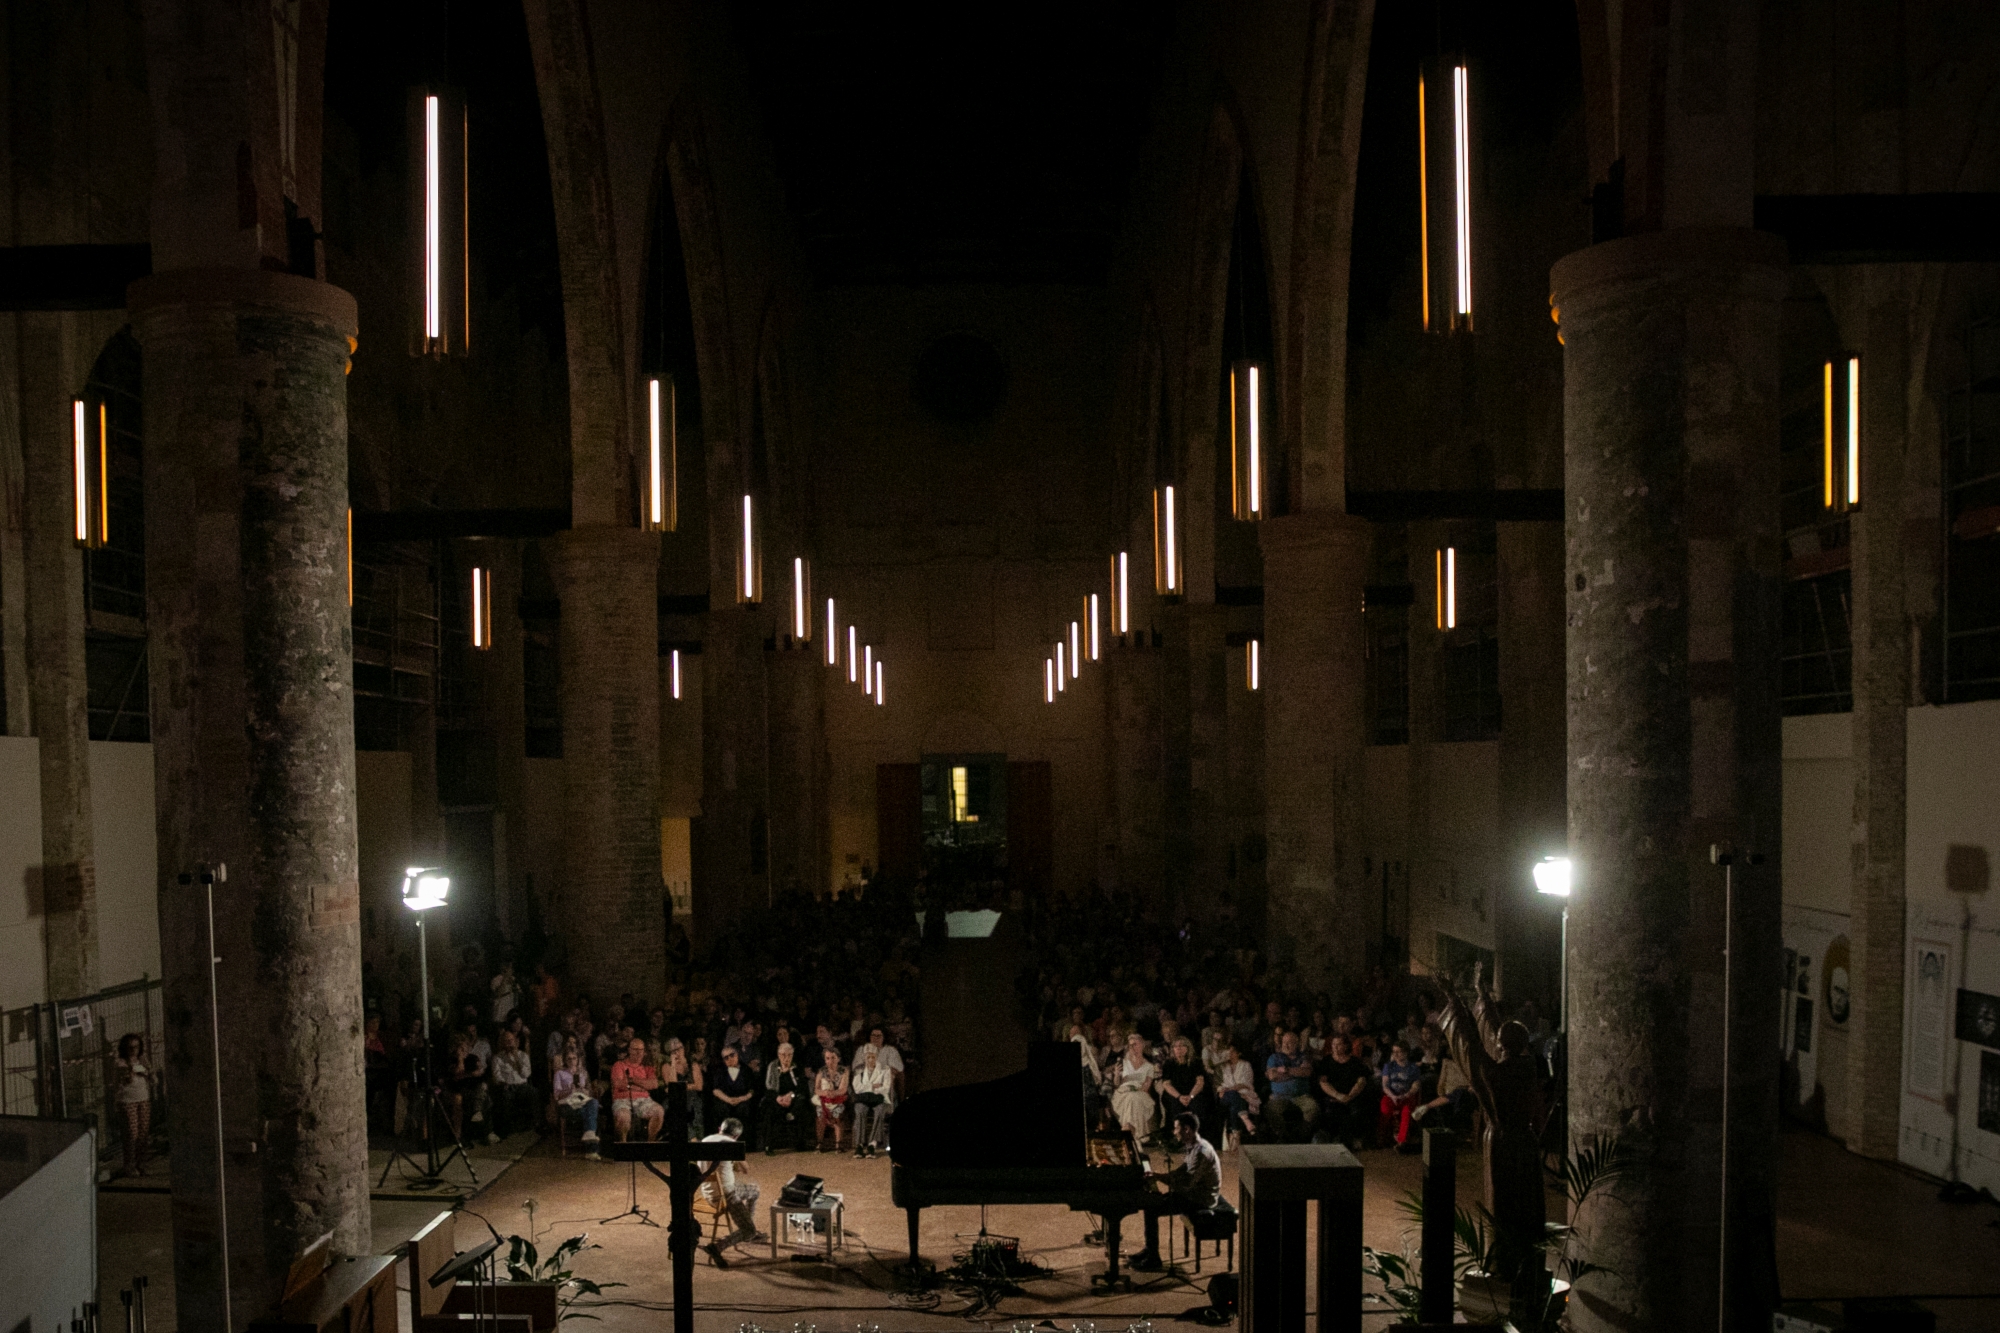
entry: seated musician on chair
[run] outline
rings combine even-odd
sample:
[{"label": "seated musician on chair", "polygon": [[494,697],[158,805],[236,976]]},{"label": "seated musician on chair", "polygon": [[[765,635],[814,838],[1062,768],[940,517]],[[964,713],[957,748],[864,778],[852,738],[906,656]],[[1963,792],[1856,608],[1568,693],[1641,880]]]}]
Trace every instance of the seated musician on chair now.
[{"label": "seated musician on chair", "polygon": [[1185,1154],[1181,1165],[1172,1169],[1164,1179],[1156,1181],[1163,1190],[1150,1194],[1144,1204],[1145,1248],[1129,1262],[1134,1271],[1158,1271],[1162,1266],[1158,1243],[1158,1218],[1162,1215],[1185,1215],[1212,1210],[1220,1200],[1221,1173],[1219,1156],[1214,1147],[1201,1137],[1198,1117],[1191,1112],[1182,1112],[1174,1121],[1175,1138]]},{"label": "seated musician on chair", "polygon": [[628,1140],[635,1115],[643,1122],[646,1141],[655,1139],[664,1119],[664,1109],[650,1094],[661,1085],[658,1067],[646,1064],[645,1042],[635,1036],[628,1044],[626,1058],[613,1064],[611,1078],[611,1102],[613,1122],[620,1141]]},{"label": "seated musician on chair", "polygon": [[[728,1267],[721,1250],[740,1243],[762,1239],[755,1227],[753,1210],[760,1196],[759,1186],[754,1181],[737,1179],[734,1162],[723,1161],[701,1163],[698,1167],[705,1177],[713,1168],[715,1180],[703,1186],[704,1192],[719,1193],[719,1199],[710,1198],[725,1205],[734,1228],[727,1238],[710,1242],[703,1247],[717,1267]],[[743,1127],[740,1121],[732,1117],[724,1120],[716,1133],[704,1137],[703,1142],[737,1141],[742,1137]]]}]

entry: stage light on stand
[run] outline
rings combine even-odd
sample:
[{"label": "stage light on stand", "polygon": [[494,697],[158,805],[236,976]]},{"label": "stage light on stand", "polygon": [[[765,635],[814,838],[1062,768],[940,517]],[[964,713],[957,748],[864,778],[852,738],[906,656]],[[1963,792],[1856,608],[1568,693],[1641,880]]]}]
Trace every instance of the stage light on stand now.
[{"label": "stage light on stand", "polygon": [[792,578],[793,592],[792,605],[793,636],[796,641],[801,643],[810,642],[813,626],[810,611],[810,564],[802,557],[794,557]]},{"label": "stage light on stand", "polygon": [[443,870],[435,868],[410,867],[406,869],[401,896],[403,904],[408,909],[419,912],[446,905],[451,882]]},{"label": "stage light on stand", "polygon": [[677,434],[674,380],[669,376],[656,376],[648,378],[648,442],[645,528],[658,532],[674,532],[677,528]]},{"label": "stage light on stand", "polygon": [[493,645],[492,603],[492,570],[476,565],[471,571],[471,646],[479,650],[490,650]]},{"label": "stage light on stand", "polygon": [[736,599],[739,604],[760,604],[763,596],[762,574],[763,568],[755,521],[753,496],[746,494],[741,499],[740,550],[736,565]]},{"label": "stage light on stand", "polygon": [[1232,513],[1237,520],[1255,522],[1265,517],[1264,494],[1265,484],[1261,421],[1263,366],[1254,360],[1239,360],[1231,365],[1229,398],[1232,475]]},{"label": "stage light on stand", "polygon": [[1182,592],[1182,567],[1177,508],[1177,490],[1173,484],[1163,484],[1155,488],[1153,505],[1155,574],[1156,593],[1163,596],[1179,596]]},{"label": "stage light on stand", "polygon": [[1537,892],[1544,895],[1565,899],[1571,896],[1573,864],[1570,858],[1551,855],[1543,858],[1533,866],[1532,873]]},{"label": "stage light on stand", "polygon": [[1246,642],[1246,686],[1251,691],[1259,691],[1261,687],[1261,641],[1253,638]]}]

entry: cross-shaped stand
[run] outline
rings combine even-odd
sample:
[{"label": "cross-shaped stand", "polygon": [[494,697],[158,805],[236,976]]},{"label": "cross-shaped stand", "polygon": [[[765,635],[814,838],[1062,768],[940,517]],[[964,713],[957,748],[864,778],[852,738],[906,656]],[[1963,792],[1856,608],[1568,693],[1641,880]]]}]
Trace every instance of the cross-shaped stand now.
[{"label": "cross-shaped stand", "polygon": [[[667,1085],[668,1098],[663,1140],[651,1142],[628,1142],[609,1145],[613,1160],[638,1161],[670,1187],[669,1243],[674,1283],[674,1333],[694,1333],[694,1311],[691,1288],[698,1231],[692,1212],[693,1195],[702,1175],[696,1163],[745,1160],[745,1151],[741,1141],[689,1142],[688,1132],[687,1084],[678,1082]],[[655,1162],[668,1162],[671,1173],[662,1172]]]}]

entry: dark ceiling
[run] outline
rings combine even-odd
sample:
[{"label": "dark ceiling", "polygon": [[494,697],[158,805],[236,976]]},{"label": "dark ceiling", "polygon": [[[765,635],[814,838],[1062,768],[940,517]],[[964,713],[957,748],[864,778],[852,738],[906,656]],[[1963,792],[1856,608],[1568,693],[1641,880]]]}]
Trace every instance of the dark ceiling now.
[{"label": "dark ceiling", "polygon": [[793,0],[754,0],[737,8],[737,36],[751,67],[753,85],[815,278],[819,283],[1102,282],[1151,103],[1159,52],[1177,6],[1160,0],[1015,0],[998,5],[892,3],[850,7]]}]

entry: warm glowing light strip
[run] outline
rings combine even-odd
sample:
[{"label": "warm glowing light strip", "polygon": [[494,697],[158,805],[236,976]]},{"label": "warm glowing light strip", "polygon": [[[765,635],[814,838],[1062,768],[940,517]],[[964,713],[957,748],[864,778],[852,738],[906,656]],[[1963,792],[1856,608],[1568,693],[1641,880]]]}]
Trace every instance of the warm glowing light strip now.
[{"label": "warm glowing light strip", "polygon": [[681,654],[679,649],[672,649],[671,654],[671,672],[670,683],[671,697],[676,700],[682,699],[682,677]]},{"label": "warm glowing light strip", "polygon": [[1101,649],[1099,618],[1099,596],[1092,592],[1085,599],[1085,613],[1088,635],[1088,656],[1091,661],[1100,661]]},{"label": "warm glowing light strip", "polygon": [[874,659],[871,645],[864,645],[863,652],[861,680],[865,694],[872,695],[874,678]]},{"label": "warm glowing light strip", "polygon": [[1440,549],[1435,552],[1435,624],[1438,629],[1444,629],[1444,584],[1443,551]]},{"label": "warm glowing light strip", "polygon": [[1072,679],[1079,677],[1082,658],[1080,629],[1078,621],[1071,621],[1069,627],[1069,648]]},{"label": "warm glowing light strip", "polygon": [[875,665],[874,680],[874,697],[877,707],[884,704],[884,664],[878,660]]},{"label": "warm glowing light strip", "polygon": [[1455,577],[1455,547],[1446,547],[1444,554],[1445,581],[1444,586],[1444,629],[1454,629],[1456,616]]},{"label": "warm glowing light strip", "polygon": [[745,494],[742,503],[742,566],[741,570],[743,595],[741,601],[752,602],[759,600],[755,576],[755,552],[752,496]]},{"label": "warm glowing light strip", "polygon": [[434,94],[425,98],[426,163],[425,168],[426,211],[425,230],[425,332],[428,339],[442,338],[442,282],[440,122],[440,98]]},{"label": "warm glowing light strip", "polygon": [[1425,80],[1420,72],[1418,84],[1418,127],[1420,206],[1420,287],[1422,306],[1422,326],[1428,332],[1431,324],[1431,301],[1429,289],[1429,269],[1430,247],[1428,227],[1428,182]]},{"label": "warm glowing light strip", "polygon": [[1261,516],[1261,460],[1259,367],[1253,363],[1248,372],[1249,410],[1249,506],[1253,515]]},{"label": "warm glowing light strip", "polygon": [[90,516],[86,406],[81,397],[73,400],[74,539],[79,544],[88,544],[90,537]]},{"label": "warm glowing light strip", "polygon": [[1469,319],[1472,311],[1472,293],[1469,228],[1469,189],[1467,68],[1459,64],[1453,71],[1454,85],[1457,254],[1457,314]]},{"label": "warm glowing light strip", "polygon": [[1065,689],[1068,677],[1065,654],[1066,645],[1059,639],[1055,645],[1056,688],[1060,692]]},{"label": "warm glowing light strip", "polygon": [[98,532],[99,545],[108,543],[109,534],[108,405],[101,401],[98,406],[98,462],[97,487],[100,524]]},{"label": "warm glowing light strip", "polygon": [[850,625],[847,630],[847,662],[849,683],[856,683],[858,679],[859,652],[858,647],[858,632],[856,626]]},{"label": "warm glowing light strip", "polygon": [[660,377],[654,376],[648,382],[649,451],[648,506],[648,526],[657,531],[670,530],[674,527],[674,516],[670,512],[668,499],[670,459],[667,434],[671,427],[671,401],[663,403],[663,385]]},{"label": "warm glowing light strip", "polygon": [[1165,543],[1167,566],[1167,587],[1169,591],[1179,591],[1178,571],[1177,526],[1175,506],[1175,488],[1170,485],[1165,488]]},{"label": "warm glowing light strip", "polygon": [[793,636],[800,643],[809,641],[812,627],[808,606],[810,601],[809,580],[809,570],[803,557],[795,557],[793,573]]},{"label": "warm glowing light strip", "polygon": [[1834,456],[1833,361],[1828,360],[1823,365],[1823,507],[1831,509],[1835,503],[1834,480],[1835,467]]},{"label": "warm glowing light strip", "polygon": [[474,567],[471,572],[472,618],[472,646],[477,649],[489,649],[492,645],[491,608],[491,572],[481,567]]},{"label": "warm glowing light strip", "polygon": [[835,601],[829,597],[826,601],[826,663],[830,666],[838,666],[838,637],[836,620]]},{"label": "warm glowing light strip", "polygon": [[[1860,504],[1862,500],[1862,357],[1848,355],[1848,504]],[[107,521],[103,529],[110,533],[110,525]]]},{"label": "warm glowing light strip", "polygon": [[1111,632],[1120,635],[1130,633],[1129,596],[1129,556],[1127,552],[1120,552],[1111,557],[1110,586],[1110,610]]},{"label": "warm glowing light strip", "polygon": [[1054,703],[1056,691],[1054,672],[1054,663],[1053,658],[1049,658],[1045,660],[1044,683],[1045,703]]},{"label": "warm glowing light strip", "polygon": [[1260,640],[1250,639],[1246,646],[1246,664],[1247,686],[1250,691],[1259,691],[1261,685]]}]

